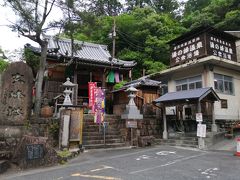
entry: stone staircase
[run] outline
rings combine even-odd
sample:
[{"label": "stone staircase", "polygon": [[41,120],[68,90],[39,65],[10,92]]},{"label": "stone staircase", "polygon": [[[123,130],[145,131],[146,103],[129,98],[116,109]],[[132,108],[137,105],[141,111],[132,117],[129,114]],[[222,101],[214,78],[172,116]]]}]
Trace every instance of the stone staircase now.
[{"label": "stone staircase", "polygon": [[155,144],[157,145],[161,145],[178,146],[183,147],[198,148],[198,138],[195,136],[177,135],[179,136],[171,136],[167,139],[161,139],[159,138],[155,139]]},{"label": "stone staircase", "polygon": [[5,139],[2,136],[0,139],[0,174],[4,172],[10,167],[10,163],[9,160],[10,160],[12,155],[12,151],[10,151],[7,144]]},{"label": "stone staircase", "polygon": [[84,115],[83,132],[83,147],[86,149],[91,149],[108,148],[112,148],[121,147],[125,146],[125,144],[122,137],[121,138],[120,132],[117,126],[117,122],[119,118],[118,116],[112,115],[106,115],[105,117],[105,121],[109,123],[108,124],[106,132],[105,145],[104,142],[103,127],[101,126],[99,132],[99,125],[95,123],[94,122],[94,117],[91,115],[86,114],[88,115]]}]

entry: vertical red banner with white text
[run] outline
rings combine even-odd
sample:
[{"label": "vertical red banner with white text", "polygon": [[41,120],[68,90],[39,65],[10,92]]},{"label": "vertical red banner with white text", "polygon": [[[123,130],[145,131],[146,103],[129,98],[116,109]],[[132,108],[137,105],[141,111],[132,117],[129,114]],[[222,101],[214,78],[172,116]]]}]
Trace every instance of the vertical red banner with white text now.
[{"label": "vertical red banner with white text", "polygon": [[95,82],[88,82],[88,88],[89,102],[89,108],[94,108],[94,103],[95,99],[94,95],[95,96],[94,94],[95,90],[97,87],[97,83]]}]

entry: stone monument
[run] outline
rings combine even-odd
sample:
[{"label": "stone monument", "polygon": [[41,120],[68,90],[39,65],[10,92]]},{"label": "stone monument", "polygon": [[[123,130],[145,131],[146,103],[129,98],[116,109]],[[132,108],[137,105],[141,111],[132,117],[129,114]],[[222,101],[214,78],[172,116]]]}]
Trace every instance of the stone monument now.
[{"label": "stone monument", "polygon": [[138,90],[136,88],[132,87],[129,88],[125,91],[128,92],[129,96],[128,94],[129,100],[130,98],[128,105],[127,103],[126,108],[124,112],[121,116],[121,119],[143,119],[143,116],[137,108],[136,103],[135,105],[134,98],[136,97],[136,93]]},{"label": "stone monument", "polygon": [[3,125],[23,125],[27,119],[28,121],[31,110],[32,102],[32,94],[33,76],[31,68],[25,63],[23,62],[14,62],[16,63],[11,63],[5,72],[3,73],[2,78],[1,90],[0,101],[0,123]]}]

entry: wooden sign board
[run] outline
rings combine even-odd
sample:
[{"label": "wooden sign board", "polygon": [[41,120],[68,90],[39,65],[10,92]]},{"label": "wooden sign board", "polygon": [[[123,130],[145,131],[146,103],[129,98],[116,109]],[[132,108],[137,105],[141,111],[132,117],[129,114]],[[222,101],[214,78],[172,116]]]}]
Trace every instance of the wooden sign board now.
[{"label": "wooden sign board", "polygon": [[171,47],[170,62],[171,66],[175,66],[181,64],[204,57],[213,55],[224,59],[233,61],[237,61],[235,41],[233,37],[229,37],[230,35],[226,33],[217,31],[218,30],[207,30],[201,29],[202,33],[200,34],[199,35],[199,31],[194,33],[189,32],[189,36],[184,35],[179,37],[176,41],[172,42]]},{"label": "wooden sign board", "polygon": [[80,138],[81,127],[82,129],[81,124],[82,121],[83,123],[83,109],[78,109],[76,110],[72,110],[71,115],[70,125],[69,138],[70,141],[80,141],[81,137]]},{"label": "wooden sign board", "polygon": [[137,128],[137,121],[129,120],[130,121],[126,121],[126,127],[129,128]]}]

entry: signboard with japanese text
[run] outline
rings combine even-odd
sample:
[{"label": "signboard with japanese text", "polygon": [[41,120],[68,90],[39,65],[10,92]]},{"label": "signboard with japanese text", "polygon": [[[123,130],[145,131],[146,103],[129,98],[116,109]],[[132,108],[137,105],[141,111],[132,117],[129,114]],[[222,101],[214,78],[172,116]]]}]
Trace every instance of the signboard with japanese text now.
[{"label": "signboard with japanese text", "polygon": [[207,39],[207,50],[209,55],[211,55],[218,56],[218,57],[234,61],[236,61],[236,49],[235,42],[224,39],[220,37],[215,36],[210,34],[208,34]]},{"label": "signboard with japanese text", "polygon": [[89,102],[89,106],[90,108],[93,107],[94,103],[94,91],[97,86],[97,83],[95,82],[88,82],[88,88]]},{"label": "signboard with japanese text", "polygon": [[130,121],[126,121],[126,127],[129,128],[137,128],[137,121],[129,120]]},{"label": "signboard with japanese text", "polygon": [[105,95],[104,90],[99,87],[97,88],[95,88],[94,95],[95,99],[94,100],[94,122],[99,124],[104,121],[105,105]]},{"label": "signboard with japanese text", "polygon": [[219,33],[214,31],[206,32],[203,31],[202,34],[196,34],[196,36],[195,37],[193,33],[190,37],[183,36],[185,37],[179,37],[177,42],[171,44],[170,64],[171,66],[175,66],[181,64],[183,64],[192,60],[198,59],[204,57],[213,55],[227,60],[236,61],[236,49],[235,40],[230,38],[229,40],[229,36],[225,34],[227,33],[222,32],[220,35]]},{"label": "signboard with japanese text", "polygon": [[196,59],[205,55],[204,36],[202,35],[187,40],[182,42],[182,43],[177,44],[172,47],[171,58],[171,64],[172,66],[183,63],[190,60]]}]

